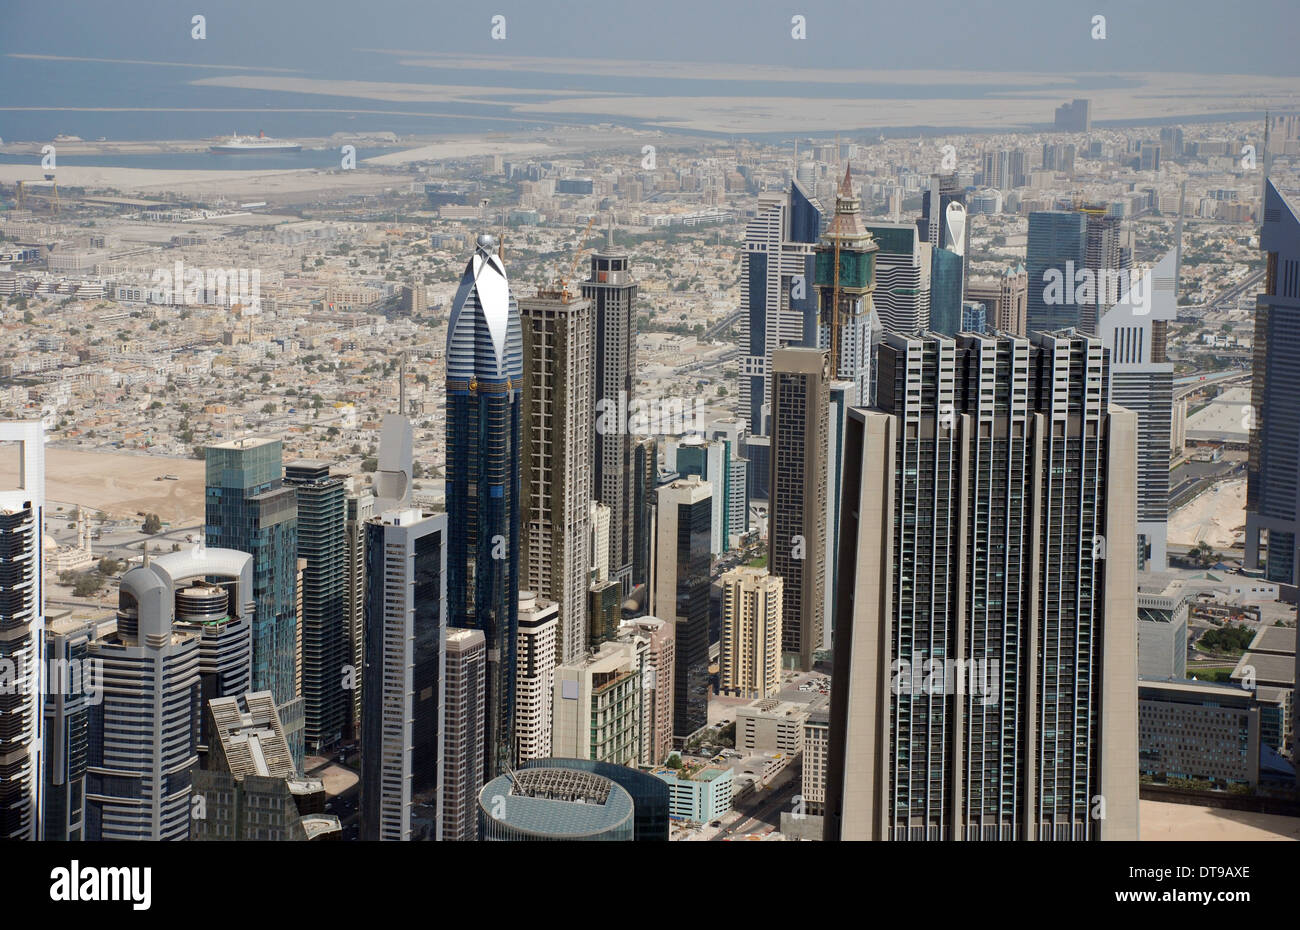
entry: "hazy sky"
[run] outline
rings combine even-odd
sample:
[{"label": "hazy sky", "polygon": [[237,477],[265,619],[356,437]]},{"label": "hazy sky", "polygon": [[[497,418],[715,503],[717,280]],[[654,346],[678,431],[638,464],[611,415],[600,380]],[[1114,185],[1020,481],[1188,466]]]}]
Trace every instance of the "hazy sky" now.
[{"label": "hazy sky", "polygon": [[[345,74],[352,49],[366,47],[513,55],[774,63],[793,66],[1062,71],[1172,71],[1300,75],[1300,4],[1293,0],[859,0],[480,0],[191,0],[4,0],[0,20],[0,51],[309,68]],[[203,43],[190,39],[190,16],[206,15],[208,38]],[[507,40],[494,42],[489,35],[492,15],[507,16]],[[807,40],[794,42],[790,35],[793,14],[807,17]],[[1090,38],[1093,15],[1106,15],[1106,40]]]}]

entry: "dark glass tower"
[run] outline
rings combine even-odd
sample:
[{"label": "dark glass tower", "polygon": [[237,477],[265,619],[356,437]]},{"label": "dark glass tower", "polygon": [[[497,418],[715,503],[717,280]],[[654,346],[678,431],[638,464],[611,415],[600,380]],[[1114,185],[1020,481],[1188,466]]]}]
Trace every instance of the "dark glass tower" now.
[{"label": "dark glass tower", "polygon": [[523,378],[521,322],[518,307],[510,291],[498,243],[492,235],[481,235],[461,280],[449,320],[447,350],[446,493],[450,532],[448,555],[449,626],[483,630],[488,652],[487,750],[485,754],[485,782],[512,762],[514,683],[517,625],[520,473],[520,425]]},{"label": "dark glass tower", "polygon": [[1248,477],[1245,565],[1253,568],[1259,565],[1261,548],[1266,545],[1265,572],[1268,580],[1293,585],[1300,582],[1300,470],[1297,465],[1300,444],[1300,215],[1270,181],[1266,183],[1260,245],[1267,257],[1264,291],[1257,298],[1252,386],[1253,416]]},{"label": "dark glass tower", "polygon": [[298,512],[297,555],[306,562],[302,583],[302,687],[306,744],[316,753],[335,745],[342,737],[348,719],[350,695],[342,686],[344,666],[351,663],[346,612],[347,551],[345,490],[342,478],[330,477],[328,462],[296,461],[285,466],[285,482],[296,490]]},{"label": "dark glass tower", "polygon": [[[1087,249],[1087,217],[1084,213],[1064,211],[1040,211],[1030,213],[1026,262],[1028,275],[1027,330],[1049,332],[1080,325],[1082,308],[1074,302],[1075,286],[1074,274],[1086,267]],[[1062,282],[1059,289],[1049,287],[1054,278]]]}]

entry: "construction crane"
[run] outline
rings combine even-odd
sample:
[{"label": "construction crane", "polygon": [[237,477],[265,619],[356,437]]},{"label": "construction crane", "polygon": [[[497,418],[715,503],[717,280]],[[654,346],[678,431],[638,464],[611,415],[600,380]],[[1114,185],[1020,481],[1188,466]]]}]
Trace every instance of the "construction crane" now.
[{"label": "construction crane", "polygon": [[557,298],[566,304],[572,298],[568,290],[568,284],[575,274],[580,260],[587,248],[581,244],[593,226],[596,217],[594,213],[589,219],[583,231],[578,240],[576,253],[566,274],[560,276],[556,286],[548,288],[539,288],[538,295],[544,297]]}]

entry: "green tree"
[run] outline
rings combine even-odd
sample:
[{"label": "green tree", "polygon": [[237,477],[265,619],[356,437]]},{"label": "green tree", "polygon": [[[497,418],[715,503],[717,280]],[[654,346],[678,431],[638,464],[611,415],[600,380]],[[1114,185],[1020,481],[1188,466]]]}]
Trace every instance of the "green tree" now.
[{"label": "green tree", "polygon": [[162,527],[162,522],[159,516],[155,513],[149,513],[145,518],[142,529],[145,534],[152,535],[158,533]]}]

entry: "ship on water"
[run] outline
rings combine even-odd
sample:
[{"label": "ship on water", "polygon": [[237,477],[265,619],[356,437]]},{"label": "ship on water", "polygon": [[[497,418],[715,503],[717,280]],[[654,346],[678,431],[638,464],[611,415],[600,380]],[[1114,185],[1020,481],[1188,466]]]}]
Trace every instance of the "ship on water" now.
[{"label": "ship on water", "polygon": [[302,148],[300,144],[268,138],[260,131],[257,137],[242,137],[233,134],[228,141],[212,145],[210,151],[217,154],[272,154],[301,152]]}]

